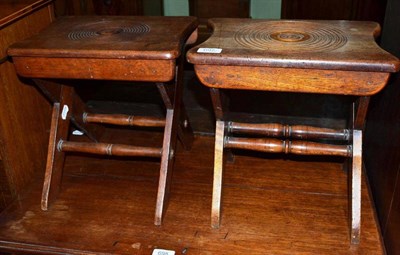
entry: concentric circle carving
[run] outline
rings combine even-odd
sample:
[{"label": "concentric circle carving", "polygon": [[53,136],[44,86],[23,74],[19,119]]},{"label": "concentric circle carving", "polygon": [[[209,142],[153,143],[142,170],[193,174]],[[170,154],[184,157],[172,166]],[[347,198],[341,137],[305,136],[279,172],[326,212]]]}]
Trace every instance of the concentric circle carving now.
[{"label": "concentric circle carving", "polygon": [[321,25],[321,23],[306,22],[300,21],[277,21],[275,22],[270,21],[263,23],[257,23],[245,26],[235,33],[234,38],[236,42],[245,47],[276,52],[288,52],[292,53],[299,52],[318,52],[331,51],[339,48],[343,46],[347,43],[347,38],[342,31],[334,27],[327,25]]},{"label": "concentric circle carving", "polygon": [[134,24],[130,26],[116,26],[113,24],[109,24],[109,26],[101,25],[100,26],[99,23],[89,24],[84,27],[82,27],[78,30],[71,31],[68,35],[69,40],[81,40],[93,37],[110,36],[121,34],[142,35],[147,33],[150,31],[150,27],[146,24],[140,23]]}]

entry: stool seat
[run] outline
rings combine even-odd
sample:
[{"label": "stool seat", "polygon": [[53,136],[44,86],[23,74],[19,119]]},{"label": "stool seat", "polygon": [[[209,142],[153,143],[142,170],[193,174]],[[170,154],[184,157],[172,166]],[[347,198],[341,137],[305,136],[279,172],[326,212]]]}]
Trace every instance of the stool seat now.
[{"label": "stool seat", "polygon": [[[390,73],[398,71],[400,67],[399,60],[379,47],[373,39],[380,34],[379,24],[372,22],[347,21],[275,20],[225,19],[210,19],[209,24],[213,29],[213,34],[207,41],[191,49],[187,54],[188,61],[194,65],[196,74],[201,82],[210,88],[216,120],[213,194],[211,216],[211,227],[218,228],[220,224],[220,212],[224,158],[232,158],[231,149],[250,150],[263,152],[308,155],[341,156],[351,160],[349,175],[350,191],[349,201],[350,207],[349,219],[351,228],[350,240],[354,245],[360,242],[362,150],[362,135],[369,102],[369,96],[378,93],[387,83]],[[332,94],[356,96],[349,112],[351,112],[349,129],[342,129],[296,125],[286,125],[279,123],[244,123],[232,121],[226,113],[228,105],[219,89],[232,89],[300,93]]]},{"label": "stool seat", "polygon": [[196,73],[203,84],[210,87],[219,88],[315,93],[357,95],[372,95],[381,90],[384,86],[388,77],[388,73],[398,71],[400,67],[397,58],[381,49],[374,41],[374,36],[378,35],[380,31],[379,24],[372,22],[344,21],[317,21],[271,20],[227,19],[210,19],[210,25],[214,31],[210,39],[202,44],[191,49],[187,56],[188,61],[195,65]]},{"label": "stool seat", "polygon": [[[19,75],[34,78],[98,79],[138,81],[165,82],[172,80],[175,74],[175,61],[180,55],[184,38],[196,28],[196,19],[192,17],[127,17],[123,16],[111,17],[83,16],[81,17],[63,17],[56,21],[56,25],[51,26],[38,35],[13,45],[7,53],[12,56]],[[72,67],[74,71],[64,72]]]},{"label": "stool seat", "polygon": [[[44,181],[41,206],[43,210],[48,210],[51,203],[56,197],[59,191],[65,154],[69,152],[76,152],[102,155],[154,157],[161,158],[158,192],[156,205],[155,224],[160,226],[166,206],[177,138],[182,142],[185,148],[189,148],[194,137],[182,103],[184,51],[186,45],[194,43],[197,37],[197,20],[193,17],[176,17],[72,16],[60,18],[40,33],[21,42],[16,43],[9,48],[8,53],[12,57],[18,74],[25,77],[33,78],[38,86],[53,104],[53,109],[46,169]],[[90,112],[75,90],[81,80],[110,80],[152,82],[156,84],[166,109],[166,118],[150,116],[137,116],[121,114],[102,114]],[[159,148],[133,145],[103,143],[99,142],[100,124],[140,127],[164,128],[163,144]],[[93,142],[84,143],[69,141],[69,128],[71,123],[84,132]]]}]

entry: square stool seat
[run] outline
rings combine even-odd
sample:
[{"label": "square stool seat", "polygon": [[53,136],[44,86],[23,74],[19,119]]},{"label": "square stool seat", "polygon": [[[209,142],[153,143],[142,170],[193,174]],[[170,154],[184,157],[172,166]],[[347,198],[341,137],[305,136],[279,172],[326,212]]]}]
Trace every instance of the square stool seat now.
[{"label": "square stool seat", "polygon": [[[64,160],[66,152],[79,152],[104,155],[157,157],[161,159],[160,173],[155,218],[155,224],[160,226],[166,202],[173,163],[176,141],[178,137],[185,147],[189,148],[192,140],[192,131],[182,105],[183,66],[185,58],[183,53],[186,45],[194,43],[197,38],[197,21],[195,17],[75,16],[59,18],[47,28],[38,34],[21,42],[16,43],[9,48],[8,53],[12,58],[18,74],[24,77],[33,78],[38,86],[53,103],[53,109],[46,169],[41,205],[43,210],[47,210],[51,201],[56,198],[60,185]],[[166,107],[166,118],[150,116],[136,116],[120,114],[96,114],[89,111],[74,89],[81,80],[110,80],[152,82],[156,84]],[[101,124],[164,128],[164,138],[162,147],[158,148],[129,145],[101,143],[97,140]],[[69,127],[71,122],[92,139],[94,143],[85,143],[68,141]]]},{"label": "square stool seat", "polygon": [[[287,153],[306,155],[327,155],[348,157],[352,162],[349,176],[351,185],[350,208],[351,243],[358,243],[360,236],[362,152],[362,134],[370,96],[379,92],[386,84],[391,73],[399,71],[400,65],[399,60],[379,47],[373,39],[380,34],[379,24],[372,22],[349,21],[281,20],[218,19],[210,19],[209,24],[213,30],[211,37],[203,43],[191,49],[187,54],[188,61],[194,65],[196,74],[201,82],[210,88],[216,119],[214,174],[211,225],[218,228],[220,223],[220,212],[224,150],[235,149],[244,149],[264,152]],[[297,125],[290,126],[277,123],[244,123],[231,121],[225,113],[226,107],[219,89],[229,89],[305,93],[347,95],[357,97],[352,106],[351,126],[347,129],[336,129]]]},{"label": "square stool seat", "polygon": [[171,81],[175,76],[176,61],[180,55],[187,38],[196,28],[196,19],[192,17],[142,17],[108,16],[103,17],[89,16],[79,17],[62,17],[38,35],[13,45],[8,52],[12,57],[19,75],[32,78],[92,79],[103,80],[116,80],[162,82]]}]

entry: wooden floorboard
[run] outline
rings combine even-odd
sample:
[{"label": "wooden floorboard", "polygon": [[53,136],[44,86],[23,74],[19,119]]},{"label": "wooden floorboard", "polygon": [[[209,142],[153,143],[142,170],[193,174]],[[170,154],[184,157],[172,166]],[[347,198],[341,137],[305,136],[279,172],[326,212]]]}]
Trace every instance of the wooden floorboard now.
[{"label": "wooden floorboard", "polygon": [[[357,246],[350,245],[347,217],[347,174],[343,169],[341,161],[336,159],[310,158],[291,158],[258,154],[238,153],[233,163],[226,163],[224,175],[221,228],[216,230],[210,228],[211,195],[212,191],[213,137],[197,136],[190,152],[178,149],[168,209],[161,227],[154,226],[153,221],[156,198],[159,164],[157,160],[135,159],[105,159],[72,155],[67,157],[60,196],[47,212],[40,211],[41,175],[27,190],[26,194],[14,203],[0,215],[0,250],[8,251],[12,250],[56,254],[150,254],[154,248],[173,250],[180,254],[383,254],[374,214],[365,180],[363,186],[361,245]],[[138,132],[134,138],[126,129],[106,133],[104,140],[118,138],[127,143],[161,145],[162,136]]]}]

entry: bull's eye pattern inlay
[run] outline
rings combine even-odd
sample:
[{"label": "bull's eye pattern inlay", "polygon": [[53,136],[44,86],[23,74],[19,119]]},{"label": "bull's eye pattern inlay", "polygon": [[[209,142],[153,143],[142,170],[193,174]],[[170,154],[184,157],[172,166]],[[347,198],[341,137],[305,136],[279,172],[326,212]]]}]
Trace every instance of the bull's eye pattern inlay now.
[{"label": "bull's eye pattern inlay", "polygon": [[269,22],[267,23],[252,24],[251,26],[246,26],[235,33],[234,38],[237,43],[247,48],[281,52],[281,51],[294,52],[322,52],[335,50],[342,47],[347,43],[347,39],[343,32],[337,28],[326,25],[324,26],[311,22],[280,22],[274,23]]},{"label": "bull's eye pattern inlay", "polygon": [[271,38],[279,41],[288,42],[296,42],[308,40],[311,37],[308,35],[300,32],[286,31],[284,32],[278,32],[271,34]]},{"label": "bull's eye pattern inlay", "polygon": [[68,38],[71,40],[82,40],[88,38],[106,36],[111,36],[119,34],[123,34],[140,35],[148,33],[150,31],[150,27],[146,24],[140,23],[127,27],[118,27],[100,28],[100,29],[96,27],[96,25],[89,26],[85,29],[80,30],[76,31],[73,31],[68,34]]}]

